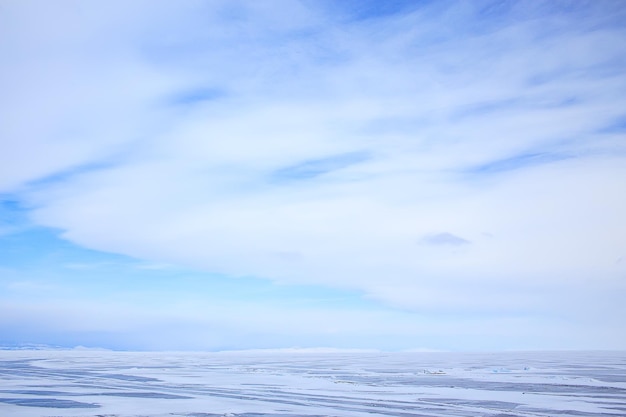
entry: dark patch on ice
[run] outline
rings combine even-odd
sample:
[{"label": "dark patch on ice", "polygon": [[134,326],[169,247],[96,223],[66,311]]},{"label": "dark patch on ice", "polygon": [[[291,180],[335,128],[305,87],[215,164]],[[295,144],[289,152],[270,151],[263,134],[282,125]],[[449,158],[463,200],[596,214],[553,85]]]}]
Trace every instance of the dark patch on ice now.
[{"label": "dark patch on ice", "polygon": [[182,414],[179,416],[190,417],[222,417],[226,416],[237,417],[329,417],[329,415],[309,414],[305,415],[301,414],[294,414],[290,413],[288,414],[266,413],[245,413],[237,414],[231,413],[225,414],[203,413],[190,413],[188,414]]},{"label": "dark patch on ice", "polygon": [[122,374],[96,374],[98,377],[112,379],[128,381],[137,382],[157,382],[161,380],[154,378],[148,377],[134,376]]},{"label": "dark patch on ice", "polygon": [[190,413],[186,414],[180,414],[180,416],[189,417],[222,417],[225,415],[224,414],[204,413]]},{"label": "dark patch on ice", "polygon": [[164,393],[152,392],[112,392],[108,393],[100,393],[95,395],[110,396],[124,397],[141,398],[166,399],[192,399],[193,397],[177,395]]},{"label": "dark patch on ice", "polygon": [[33,395],[44,396],[59,396],[76,395],[71,393],[58,391],[35,390],[0,390],[0,393],[11,394]]},{"label": "dark patch on ice", "polygon": [[524,407],[524,412],[539,413],[543,413],[543,415],[559,415],[570,416],[591,417],[595,417],[608,416],[615,417],[615,414],[611,413],[606,413],[588,412],[573,410],[557,410],[551,409],[547,410],[538,408]]},{"label": "dark patch on ice", "polygon": [[438,376],[434,380],[433,377],[423,377],[417,376],[410,378],[403,376],[399,376],[395,378],[389,378],[385,381],[375,377],[371,378],[369,382],[379,385],[397,385],[441,387],[450,387],[454,386],[485,391],[505,391],[567,395],[582,395],[586,397],[592,396],[595,397],[604,394],[609,394],[613,396],[622,396],[626,395],[626,389],[620,387],[585,385],[537,383],[486,381],[463,379],[455,377]]},{"label": "dark patch on ice", "polygon": [[101,405],[90,403],[84,403],[70,400],[50,399],[34,399],[12,398],[0,398],[0,402],[3,403],[21,406],[53,408],[99,408]]},{"label": "dark patch on ice", "polygon": [[0,393],[43,396],[114,396],[121,397],[142,398],[165,399],[191,399],[195,397],[155,392],[111,392],[89,393],[91,392],[77,393],[56,391],[34,390],[0,390]]},{"label": "dark patch on ice", "polygon": [[448,398],[437,398],[436,400],[428,399],[421,399],[421,401],[432,403],[439,403],[455,405],[460,405],[476,407],[480,407],[490,409],[503,409],[510,410],[515,408],[521,404],[516,403],[500,401],[478,400],[471,400]]}]

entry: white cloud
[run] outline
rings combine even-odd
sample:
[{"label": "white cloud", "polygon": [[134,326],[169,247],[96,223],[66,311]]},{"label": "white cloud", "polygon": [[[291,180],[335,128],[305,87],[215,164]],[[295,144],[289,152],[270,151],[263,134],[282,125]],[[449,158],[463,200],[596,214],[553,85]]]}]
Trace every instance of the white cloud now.
[{"label": "white cloud", "polygon": [[[624,290],[625,265],[614,262],[626,251],[624,134],[600,132],[620,119],[626,106],[622,56],[624,29],[611,24],[611,12],[598,5],[585,9],[589,19],[582,26],[576,14],[518,9],[500,24],[497,17],[482,16],[471,7],[426,10],[376,21],[339,23],[310,8],[288,1],[289,10],[281,14],[262,5],[218,3],[213,9],[160,3],[122,12],[118,3],[101,16],[86,6],[87,21],[54,8],[46,12],[66,20],[52,28],[34,20],[33,9],[20,17],[30,24],[3,30],[23,36],[9,46],[10,52],[25,49],[35,58],[19,58],[2,73],[16,80],[1,108],[11,112],[12,124],[4,124],[3,189],[20,190],[29,181],[82,166],[66,179],[28,188],[36,223],[63,229],[65,238],[90,248],[129,255],[155,262],[189,265],[224,274],[265,277],[280,282],[313,283],[361,290],[376,300],[417,311],[540,311],[574,316],[579,306],[538,295],[573,291],[577,297],[594,287],[592,306],[603,311],[624,312],[620,304],[603,302],[604,295]],[[273,175],[313,161],[336,161],[345,155],[368,155],[349,164],[326,164],[317,175],[273,182]],[[215,97],[170,105],[167,100],[194,87],[224,92]],[[464,245],[422,245],[421,238],[443,235],[472,243]],[[103,160],[110,165],[91,170],[88,165]],[[531,162],[528,155],[545,155]],[[123,30],[112,35],[121,21]]]}]

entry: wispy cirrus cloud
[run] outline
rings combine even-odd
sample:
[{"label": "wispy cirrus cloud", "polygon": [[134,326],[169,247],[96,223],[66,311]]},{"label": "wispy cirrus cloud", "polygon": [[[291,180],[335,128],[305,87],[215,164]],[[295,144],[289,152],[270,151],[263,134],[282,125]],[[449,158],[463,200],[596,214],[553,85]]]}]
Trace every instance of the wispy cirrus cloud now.
[{"label": "wispy cirrus cloud", "polygon": [[294,165],[279,169],[273,173],[272,177],[277,181],[301,180],[314,178],[324,174],[330,173],[370,159],[370,155],[366,152],[351,152],[312,160],[308,160]]}]

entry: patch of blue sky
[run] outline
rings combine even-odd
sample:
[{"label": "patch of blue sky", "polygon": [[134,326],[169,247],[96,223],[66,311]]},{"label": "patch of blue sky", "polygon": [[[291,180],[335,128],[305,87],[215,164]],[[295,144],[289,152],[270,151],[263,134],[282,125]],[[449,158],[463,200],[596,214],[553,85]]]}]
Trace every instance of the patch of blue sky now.
[{"label": "patch of blue sky", "polygon": [[[568,20],[560,18],[566,15],[569,19],[577,18],[579,22],[576,28],[577,34],[587,31],[596,31],[597,20],[589,17],[595,15],[602,15],[603,25],[622,29],[626,15],[620,1],[592,2],[566,2],[562,1],[544,2],[522,2],[510,0],[490,0],[477,2],[468,2],[461,5],[457,2],[448,1],[428,2],[415,2],[424,6],[420,14],[440,21],[442,17],[446,20],[445,30],[437,31],[437,35],[427,39],[435,43],[460,36],[469,38],[475,36],[481,36],[509,28],[512,25],[528,24],[533,26],[533,35],[537,41],[556,36],[560,33],[571,33],[572,28],[567,25]],[[552,25],[538,25],[536,22],[553,16]],[[491,45],[498,48],[511,48],[510,44]]]},{"label": "patch of blue sky", "polygon": [[8,195],[0,195],[0,235],[7,233],[17,227],[20,227],[28,223],[26,213],[20,202],[12,196]]},{"label": "patch of blue sky", "polygon": [[513,98],[473,103],[459,108],[452,113],[450,117],[450,121],[456,121],[471,117],[488,115],[500,112],[515,111],[529,111],[554,108],[564,108],[574,106],[581,103],[581,99],[571,96],[557,97],[541,100],[531,99]]},{"label": "patch of blue sky", "polygon": [[[527,19],[531,20],[539,16],[543,17],[552,15],[556,16],[563,15],[578,15],[582,18],[588,12],[596,7],[603,8],[612,7],[609,3],[599,4],[580,2],[559,1],[545,2],[521,2],[513,0],[488,0],[475,3],[476,18],[489,19],[501,25],[506,25],[511,23],[507,18],[513,19],[516,21],[521,21]],[[560,26],[556,25],[542,29],[546,31],[552,31]],[[581,20],[580,27],[584,26],[585,21]]]},{"label": "patch of blue sky", "polygon": [[358,134],[375,136],[388,133],[394,133],[415,134],[415,132],[432,125],[433,121],[427,116],[394,116],[390,117],[372,118],[358,128]]},{"label": "patch of blue sky", "polygon": [[205,102],[217,100],[227,96],[227,92],[224,89],[207,87],[205,88],[198,88],[181,91],[172,95],[168,98],[167,102],[174,105],[192,105]]},{"label": "patch of blue sky", "polygon": [[[57,230],[40,227],[33,227],[21,232],[0,236],[0,269],[20,272],[13,274],[7,273],[0,281],[0,285],[8,286],[22,280],[44,287],[49,284],[61,294],[72,294],[90,299],[122,294],[144,304],[156,304],[177,299],[209,299],[230,300],[243,302],[270,301],[275,305],[308,306],[331,306],[337,308],[350,308],[362,306],[372,307],[374,303],[363,298],[360,293],[312,285],[278,285],[261,277],[230,277],[205,271],[192,269],[171,264],[155,263],[121,255],[93,250],[76,245],[62,238]],[[52,295],[50,290],[45,291],[46,296]]]},{"label": "patch of blue sky", "polygon": [[626,115],[624,115],[618,118],[617,118],[611,123],[599,130],[598,134],[599,133],[613,134],[618,133],[626,133]]},{"label": "patch of blue sky", "polygon": [[58,183],[66,182],[89,173],[107,169],[116,165],[117,161],[113,158],[103,158],[101,160],[79,165],[63,170],[51,174],[34,180],[29,182],[27,186],[36,188],[39,187],[44,187]]},{"label": "patch of blue sky", "polygon": [[31,226],[10,234],[0,236],[0,265],[7,267],[16,268],[60,267],[75,262],[84,264],[101,262],[105,259],[116,263],[129,258],[119,255],[109,254],[84,248],[73,244],[59,237],[60,231],[48,228]]},{"label": "patch of blue sky", "polygon": [[578,82],[582,82],[585,80],[610,79],[610,78],[621,79],[626,68],[626,57],[620,56],[608,55],[605,61],[599,63],[597,62],[586,64],[580,64],[576,66],[570,67],[555,68],[534,73],[525,80],[528,87],[535,87],[545,85],[556,82],[562,83],[567,81]]},{"label": "patch of blue sky", "polygon": [[[323,4],[334,10],[341,16],[350,21],[357,21],[373,19],[378,19],[392,16],[411,12],[413,10],[432,4],[438,3],[433,0],[388,0],[384,1],[370,0],[361,1],[357,0],[347,0],[338,2],[326,0]],[[319,6],[320,2],[313,2]]]},{"label": "patch of blue sky", "polygon": [[511,99],[497,100],[470,104],[462,107],[455,111],[451,116],[451,120],[459,120],[464,118],[488,114],[503,111],[515,109],[528,106],[523,101],[517,98],[509,98]]},{"label": "patch of blue sky", "polygon": [[309,160],[277,170],[272,173],[271,177],[274,182],[286,182],[311,179],[329,173],[346,168],[350,166],[364,162],[371,158],[371,153],[364,151],[356,151],[323,158]]},{"label": "patch of blue sky", "polygon": [[493,174],[520,169],[533,166],[566,160],[574,157],[575,156],[563,153],[538,152],[536,153],[526,153],[503,159],[492,161],[485,164],[474,167],[465,172],[479,175],[484,174]]}]

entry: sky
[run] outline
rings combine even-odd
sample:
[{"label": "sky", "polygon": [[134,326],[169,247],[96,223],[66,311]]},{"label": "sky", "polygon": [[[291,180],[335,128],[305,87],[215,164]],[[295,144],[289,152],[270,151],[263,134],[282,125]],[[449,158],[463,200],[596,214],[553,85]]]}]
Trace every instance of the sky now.
[{"label": "sky", "polygon": [[0,0],[0,345],[13,346],[32,343],[67,347],[80,346],[127,350],[221,350],[329,347],[339,349],[429,350],[626,349],[626,47],[626,4],[621,1],[424,1],[240,0],[30,1]]}]

